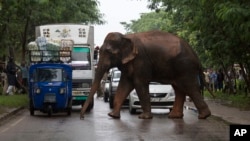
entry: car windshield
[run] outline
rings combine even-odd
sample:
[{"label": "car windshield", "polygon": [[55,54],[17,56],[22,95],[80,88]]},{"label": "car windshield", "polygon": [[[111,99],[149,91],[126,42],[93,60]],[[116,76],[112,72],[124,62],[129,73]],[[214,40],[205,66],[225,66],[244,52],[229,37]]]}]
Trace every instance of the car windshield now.
[{"label": "car windshield", "polygon": [[59,81],[63,81],[63,70],[61,69],[43,69],[40,68],[36,70],[35,73],[35,81],[44,82]]}]

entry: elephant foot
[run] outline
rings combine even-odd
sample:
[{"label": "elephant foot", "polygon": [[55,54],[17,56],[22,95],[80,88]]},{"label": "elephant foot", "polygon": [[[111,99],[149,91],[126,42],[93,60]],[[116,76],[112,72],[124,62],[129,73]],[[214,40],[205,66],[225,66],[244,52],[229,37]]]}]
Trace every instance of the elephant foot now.
[{"label": "elephant foot", "polygon": [[142,113],[137,117],[140,119],[152,119],[153,117],[151,113]]},{"label": "elephant foot", "polygon": [[81,120],[85,118],[84,117],[85,112],[81,110],[80,114],[80,118]]},{"label": "elephant foot", "polygon": [[83,120],[84,118],[84,114],[81,113],[80,115],[80,119]]},{"label": "elephant foot", "polygon": [[202,111],[202,112],[199,113],[198,119],[205,119],[211,115],[211,111],[207,108],[207,109]]},{"label": "elephant foot", "polygon": [[184,113],[176,112],[171,111],[168,116],[168,118],[174,118],[172,119],[177,118],[183,118],[184,115],[182,114]]},{"label": "elephant foot", "polygon": [[112,112],[108,113],[109,116],[115,119],[120,119],[120,114],[116,114]]}]

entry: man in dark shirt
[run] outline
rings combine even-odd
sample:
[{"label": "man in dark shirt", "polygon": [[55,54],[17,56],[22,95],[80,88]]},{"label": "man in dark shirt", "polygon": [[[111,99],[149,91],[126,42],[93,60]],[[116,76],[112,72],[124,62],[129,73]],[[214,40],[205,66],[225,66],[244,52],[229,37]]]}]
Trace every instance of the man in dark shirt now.
[{"label": "man in dark shirt", "polygon": [[6,91],[7,95],[13,95],[13,91],[14,87],[15,86],[17,81],[16,78],[16,71],[17,71],[15,62],[14,61],[13,57],[9,57],[9,60],[6,67],[6,72],[8,81],[8,85],[7,92]]}]

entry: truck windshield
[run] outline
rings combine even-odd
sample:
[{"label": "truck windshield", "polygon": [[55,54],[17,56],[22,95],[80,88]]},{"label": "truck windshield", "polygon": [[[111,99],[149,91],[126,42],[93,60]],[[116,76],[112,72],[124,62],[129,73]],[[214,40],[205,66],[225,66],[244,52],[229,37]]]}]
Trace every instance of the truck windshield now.
[{"label": "truck windshield", "polygon": [[72,61],[83,61],[84,64],[86,64],[90,65],[90,48],[86,47],[74,47],[72,51]]},{"label": "truck windshield", "polygon": [[44,82],[62,81],[63,81],[63,70],[61,69],[50,69],[38,68],[40,69],[36,69],[35,74],[35,81]]},{"label": "truck windshield", "polygon": [[113,80],[114,81],[119,81],[120,80],[121,72],[119,71],[114,71]]}]

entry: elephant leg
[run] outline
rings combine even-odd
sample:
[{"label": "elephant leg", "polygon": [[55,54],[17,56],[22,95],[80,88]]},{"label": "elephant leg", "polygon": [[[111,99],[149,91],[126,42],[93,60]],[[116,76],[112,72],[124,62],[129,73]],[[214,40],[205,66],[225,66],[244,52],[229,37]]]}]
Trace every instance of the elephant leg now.
[{"label": "elephant leg", "polygon": [[199,90],[199,89],[196,90],[192,92],[193,93],[188,94],[193,101],[195,106],[196,106],[197,109],[199,114],[198,117],[200,119],[205,119],[211,115],[211,112],[208,106],[205,102]]},{"label": "elephant leg", "polygon": [[120,111],[124,101],[132,90],[133,90],[134,87],[133,87],[132,83],[130,83],[121,79],[118,86],[114,99],[114,107],[112,112],[108,113],[109,116],[113,118],[117,118],[116,119],[120,118]]},{"label": "elephant leg", "polygon": [[138,118],[143,119],[152,119],[153,117],[151,111],[151,106],[149,92],[149,88],[148,84],[141,84],[138,86],[136,86],[136,91],[138,95],[140,102],[143,112],[140,114]]},{"label": "elephant leg", "polygon": [[175,91],[175,100],[172,111],[169,113],[168,117],[171,118],[183,118],[183,109],[185,98],[185,94],[180,91],[180,90],[173,86],[173,87]]}]

